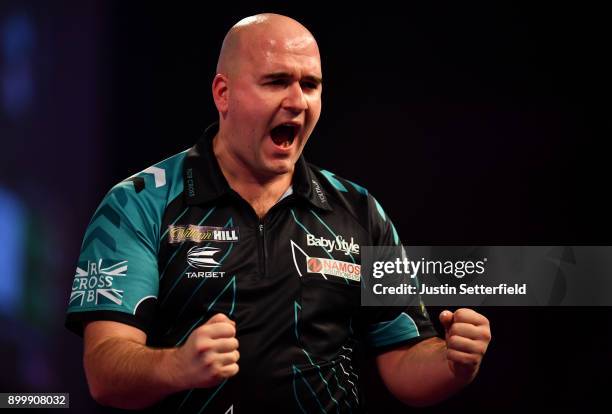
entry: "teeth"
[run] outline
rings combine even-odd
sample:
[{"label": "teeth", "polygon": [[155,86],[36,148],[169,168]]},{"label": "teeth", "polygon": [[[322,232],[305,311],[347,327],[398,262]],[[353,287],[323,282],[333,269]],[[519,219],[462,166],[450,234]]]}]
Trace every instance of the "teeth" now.
[{"label": "teeth", "polygon": [[[283,123],[278,125],[274,128],[272,133],[273,137],[273,141],[282,148],[289,148],[292,144],[296,137],[297,132],[298,128],[295,124],[289,123]],[[282,133],[282,138],[276,134],[275,133],[279,127],[283,128]]]}]

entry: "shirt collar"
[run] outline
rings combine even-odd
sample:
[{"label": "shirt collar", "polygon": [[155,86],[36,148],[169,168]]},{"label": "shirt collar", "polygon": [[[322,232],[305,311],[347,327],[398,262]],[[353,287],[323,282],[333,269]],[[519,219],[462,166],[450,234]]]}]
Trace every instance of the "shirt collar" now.
[{"label": "shirt collar", "polygon": [[[205,204],[219,199],[233,193],[220,168],[212,148],[212,140],[217,133],[219,126],[217,122],[207,128],[198,142],[188,152],[184,164],[183,172],[184,184],[184,194],[187,205]],[[296,162],[292,185],[294,195],[307,201],[314,206],[321,209],[331,211],[332,209],[327,194],[302,154]]]}]

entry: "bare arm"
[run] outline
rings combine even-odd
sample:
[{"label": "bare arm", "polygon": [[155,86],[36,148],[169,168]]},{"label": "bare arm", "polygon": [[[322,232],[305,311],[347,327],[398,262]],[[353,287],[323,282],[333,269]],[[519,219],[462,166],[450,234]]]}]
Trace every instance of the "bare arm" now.
[{"label": "bare arm", "polygon": [[126,409],[141,409],[152,405],[173,393],[196,387],[210,387],[238,373],[238,342],[235,337],[235,324],[224,315],[218,314],[192,332],[184,345],[179,348],[156,349],[146,346],[146,334],[138,329],[121,323],[106,321],[91,322],[86,326],[84,336],[84,367],[92,397],[101,404]]},{"label": "bare arm", "polygon": [[163,373],[171,371],[165,367],[171,363],[173,349],[153,349],[145,346],[146,336],[144,332],[131,326],[120,323],[108,321],[96,321],[88,324],[84,332],[84,363],[85,371],[92,397],[99,403],[125,409],[137,409],[146,407],[158,401],[169,394],[180,390],[172,379]]},{"label": "bare arm", "polygon": [[413,406],[426,406],[440,402],[460,389],[469,382],[456,379],[449,367],[446,357],[446,343],[439,338],[431,338],[410,347],[399,348],[381,355],[377,359],[378,368],[383,381],[391,393],[403,403]]},{"label": "bare arm", "polygon": [[454,315],[447,311],[442,313],[440,317],[446,331],[446,341],[439,338],[430,338],[414,345],[392,350],[377,357],[377,365],[383,381],[391,393],[403,403],[414,406],[424,406],[437,403],[449,397],[468,384],[475,378],[491,338],[489,323],[485,317],[469,309],[459,309]]}]

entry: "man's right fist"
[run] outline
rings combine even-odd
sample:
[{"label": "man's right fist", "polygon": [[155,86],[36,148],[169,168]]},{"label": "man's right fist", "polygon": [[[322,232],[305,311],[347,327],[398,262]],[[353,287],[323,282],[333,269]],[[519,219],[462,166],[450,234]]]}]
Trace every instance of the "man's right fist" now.
[{"label": "man's right fist", "polygon": [[218,313],[212,317],[204,324],[195,329],[189,336],[186,342],[174,352],[174,357],[176,370],[175,377],[180,389],[203,388],[211,387],[237,374],[239,369],[237,362],[239,358],[238,341],[235,337],[236,333],[235,323],[222,313]]}]

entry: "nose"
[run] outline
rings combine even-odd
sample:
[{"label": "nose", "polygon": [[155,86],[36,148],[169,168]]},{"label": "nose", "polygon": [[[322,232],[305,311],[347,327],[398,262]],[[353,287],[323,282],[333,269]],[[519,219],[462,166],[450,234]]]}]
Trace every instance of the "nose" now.
[{"label": "nose", "polygon": [[287,94],[282,103],[283,108],[295,113],[299,113],[306,110],[308,108],[308,104],[303,90],[299,82],[293,82],[287,89]]}]

